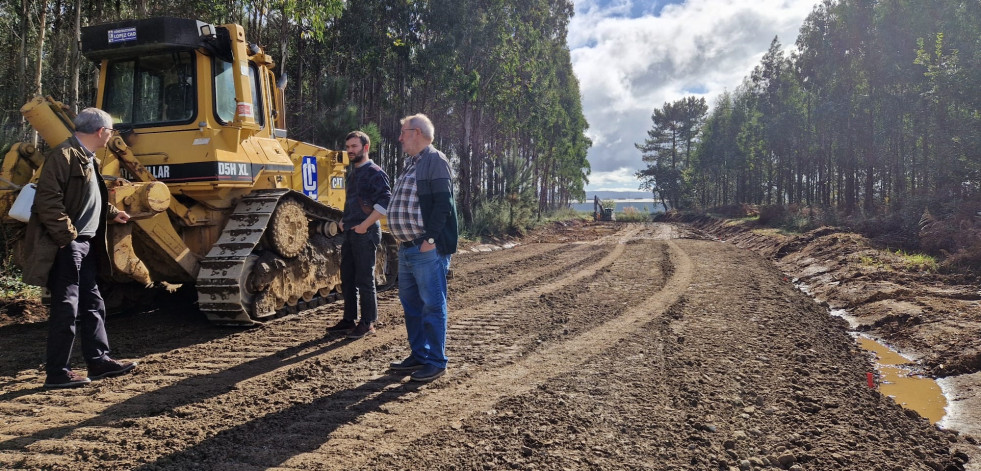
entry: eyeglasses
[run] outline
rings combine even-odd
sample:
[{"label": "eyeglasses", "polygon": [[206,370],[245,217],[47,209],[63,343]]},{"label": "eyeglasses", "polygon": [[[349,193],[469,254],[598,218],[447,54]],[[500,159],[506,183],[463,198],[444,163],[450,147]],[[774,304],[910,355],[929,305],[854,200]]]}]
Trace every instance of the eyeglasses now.
[{"label": "eyeglasses", "polygon": [[108,130],[109,131],[111,135],[117,135],[119,134],[119,130],[115,129],[116,128],[103,127],[102,129]]},{"label": "eyeglasses", "polygon": [[417,131],[420,129],[416,128],[403,128],[405,129],[401,129],[400,135],[406,133],[406,131],[417,130]]}]

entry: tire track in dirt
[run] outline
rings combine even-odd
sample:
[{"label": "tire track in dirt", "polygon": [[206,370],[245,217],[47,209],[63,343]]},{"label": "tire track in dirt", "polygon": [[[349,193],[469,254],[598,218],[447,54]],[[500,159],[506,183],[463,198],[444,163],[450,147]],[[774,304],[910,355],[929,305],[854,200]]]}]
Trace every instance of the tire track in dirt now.
[{"label": "tire track in dirt", "polygon": [[[546,282],[558,273],[569,273],[583,266],[590,266],[602,260],[607,254],[603,246],[595,245],[584,245],[563,251],[550,257],[534,257],[506,265],[501,265],[472,274],[475,281],[450,287],[449,299],[452,310],[454,291],[477,289],[483,293],[477,301],[484,302],[511,296],[527,287]],[[548,267],[547,271],[539,269],[529,271],[526,267]]]},{"label": "tire track in dirt", "polygon": [[[520,358],[508,358],[510,351],[500,353],[463,381],[431,391],[410,401],[390,401],[379,409],[362,415],[357,422],[339,428],[333,432],[324,446],[314,452],[297,456],[282,464],[288,469],[345,469],[370,467],[374,457],[397,455],[400,448],[411,447],[430,433],[442,429],[459,429],[461,420],[487,410],[503,398],[525,393],[554,377],[570,373],[593,356],[602,355],[605,349],[596,346],[611,346],[642,328],[653,319],[661,315],[680,298],[691,283],[693,267],[688,255],[672,241],[665,241],[671,275],[663,286],[626,311],[565,341],[549,344]],[[586,278],[623,257],[627,240],[622,240],[602,263],[571,277],[528,290],[516,304],[524,303],[569,284]],[[391,428],[393,422],[415,424],[411,427]],[[494,342],[485,342],[472,347],[478,350]],[[466,341],[462,339],[449,345],[463,345]],[[490,328],[483,332],[492,335],[497,329]]]},{"label": "tire track in dirt", "polygon": [[[766,260],[717,242],[690,241],[691,234],[659,224],[636,226],[616,224],[546,235],[546,239],[597,234],[597,227],[623,229],[598,247],[570,244],[547,258],[534,258],[551,248],[520,246],[502,254],[505,266],[465,254],[453,259],[458,276],[450,281],[451,373],[435,382],[420,386],[385,372],[388,363],[406,355],[405,335],[396,293],[383,294],[380,309],[386,324],[374,337],[352,342],[321,336],[322,328],[340,317],[339,304],[303,316],[282,319],[258,329],[217,334],[177,329],[189,338],[135,349],[144,366],[135,375],[100,382],[83,390],[47,394],[17,380],[37,373],[0,351],[1,379],[15,388],[0,395],[0,469],[258,470],[373,469],[786,469],[792,462],[804,469],[961,469],[965,458],[950,449],[955,440],[864,384],[869,361],[856,351],[841,324],[796,290]],[[488,296],[501,288],[496,273],[516,263],[527,264],[512,277],[529,283],[498,299]],[[131,343],[155,337],[129,330],[113,337]],[[8,430],[8,418],[20,421]]]},{"label": "tire track in dirt", "polygon": [[[256,338],[263,329],[243,332],[216,341],[146,358],[137,374],[97,383],[90,387],[64,391],[42,392],[35,388],[25,390],[26,395],[11,402],[1,402],[0,412],[7,423],[0,438],[0,464],[17,466],[17,462],[29,456],[31,461],[64,462],[66,456],[82,460],[110,460],[122,451],[107,450],[107,443],[126,444],[134,426],[145,416],[172,415],[179,417],[186,414],[181,407],[192,408],[197,404],[237,390],[239,384],[314,355],[320,351],[311,345],[323,330],[322,319],[301,316],[277,323],[274,334],[262,339]],[[32,404],[31,414],[11,410],[18,402]],[[31,385],[36,386],[42,377],[27,377]],[[215,342],[223,351],[215,355]]]},{"label": "tire track in dirt", "polygon": [[[615,233],[592,240],[574,243],[571,249],[569,244],[538,244],[522,246],[522,250],[512,250],[483,253],[469,259],[462,269],[453,268],[454,276],[466,275],[473,282],[464,281],[450,287],[453,291],[474,289],[479,286],[488,291],[481,301],[503,296],[548,279],[555,272],[564,273],[584,265],[591,265],[603,258],[606,254],[603,247],[617,241],[621,236]],[[528,270],[528,267],[552,267],[551,271]],[[579,254],[584,251],[590,252],[589,258],[584,258]]]},{"label": "tire track in dirt", "polygon": [[626,470],[789,469],[852,470],[881,469],[959,469],[964,457],[948,449],[953,439],[863,384],[868,361],[858,354],[841,325],[800,293],[770,265],[753,254],[713,242],[676,241],[694,262],[693,280],[683,297],[661,316],[653,318],[638,331],[603,348],[590,347],[585,363],[515,395],[502,398],[488,409],[435,431],[364,466],[373,469],[622,469]]},{"label": "tire track in dirt", "polygon": [[[613,250],[608,253],[595,253],[581,260],[565,260],[559,266],[559,271],[570,275],[553,281],[538,285],[546,276],[535,276],[530,280],[505,280],[501,282],[513,286],[513,291],[505,298],[488,302],[482,297],[478,298],[479,303],[466,309],[461,315],[464,319],[456,321],[448,326],[447,339],[448,356],[459,357],[462,368],[469,368],[471,364],[494,365],[511,360],[530,347],[526,344],[537,339],[525,338],[523,343],[504,333],[503,328],[519,323],[523,317],[531,314],[539,299],[548,294],[592,276],[598,271],[606,268],[622,256],[624,244],[638,233],[639,228],[635,227],[619,235]],[[601,248],[608,238],[588,243],[589,248]],[[567,253],[575,254],[582,250],[577,248]]]},{"label": "tire track in dirt", "polygon": [[[234,334],[204,343],[144,357],[138,374],[101,382],[89,388],[37,394],[40,375],[24,371],[11,383],[13,391],[5,393],[0,412],[5,424],[0,435],[0,464],[15,467],[28,463],[52,465],[66,461],[101,462],[125,461],[130,448],[158,450],[143,454],[152,456],[173,452],[227,429],[256,418],[235,410],[251,402],[269,400],[271,412],[289,402],[274,396],[288,394],[295,386],[292,376],[332,372],[334,363],[351,364],[380,353],[390,355],[388,344],[405,335],[397,329],[382,329],[379,335],[364,342],[324,341],[321,333],[330,315],[337,315],[340,309],[337,304],[318,309],[314,314],[280,319],[261,328]],[[392,385],[392,380],[361,371],[346,380],[340,379],[315,385],[316,389],[337,391],[329,399],[354,404],[364,393],[380,391]],[[596,257],[592,250],[558,251],[556,258],[564,263],[539,265],[522,283],[539,283],[552,277],[583,278],[582,272],[570,275],[569,268]],[[397,297],[390,293],[382,296],[385,311],[391,316],[399,313]],[[343,421],[353,413],[342,411],[326,419]],[[489,294],[499,290],[494,284],[481,287]],[[552,268],[551,275],[541,275],[541,269]],[[451,314],[454,323],[463,314]],[[587,247],[602,247],[600,241]],[[175,435],[173,429],[188,429]]]},{"label": "tire track in dirt", "polygon": [[[348,463],[347,457],[341,459],[334,453],[322,457],[310,437],[323,440],[326,433],[327,448],[342,451],[363,447],[366,435],[381,436],[406,426],[400,420],[398,425],[383,421],[376,426],[365,425],[353,430],[346,427],[348,423],[364,424],[364,417],[372,412],[383,411],[378,405],[396,402],[413,403],[420,397],[426,397],[429,387],[403,383],[404,376],[380,375],[376,372],[386,369],[387,361],[402,358],[398,355],[391,357],[391,346],[386,343],[377,349],[372,348],[350,361],[358,363],[341,386],[332,387],[331,392],[315,400],[309,406],[303,405],[284,414],[273,414],[253,420],[250,424],[234,429],[194,451],[180,453],[185,457],[191,454],[210,455],[212,446],[218,442],[247,442],[257,440],[264,445],[252,450],[241,450],[232,462],[227,460],[213,464],[220,469],[263,469],[275,465],[277,469],[286,469],[292,465],[300,469],[322,469],[325,462]],[[614,245],[612,251],[601,261],[573,273],[564,272],[546,285],[528,288],[534,292],[522,292],[506,298],[509,305],[534,304],[540,295],[587,279],[591,274],[605,269],[618,258],[623,245]],[[451,349],[452,379],[453,383],[466,383],[471,370],[485,370],[486,366],[462,362],[458,364]],[[487,305],[479,305],[473,309],[451,309],[451,328],[462,319],[469,321],[478,310],[493,309]],[[299,376],[306,377],[318,374],[325,364],[298,366]],[[277,449],[276,455],[286,460],[301,456],[304,464],[279,463],[276,459],[271,460],[269,449]],[[276,437],[257,436],[260,430],[278,430]],[[623,239],[628,239],[639,230],[634,228],[624,232]],[[590,253],[573,249],[569,251],[585,256]],[[404,346],[398,344],[394,351],[403,351]],[[388,356],[378,357],[378,349]],[[443,383],[439,382],[433,386],[439,390]]]}]

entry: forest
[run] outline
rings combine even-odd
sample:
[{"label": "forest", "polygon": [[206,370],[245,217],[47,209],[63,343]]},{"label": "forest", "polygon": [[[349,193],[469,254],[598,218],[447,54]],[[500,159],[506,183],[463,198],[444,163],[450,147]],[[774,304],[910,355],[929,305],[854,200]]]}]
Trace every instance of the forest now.
[{"label": "forest", "polygon": [[2,145],[29,138],[30,131],[17,110],[35,94],[50,95],[76,109],[94,104],[98,67],[78,54],[78,28],[117,20],[176,15],[217,24],[243,24],[248,40],[261,46],[275,58],[277,75],[287,75],[287,122],[290,138],[341,150],[345,133],[360,128],[372,136],[372,157],[394,178],[404,159],[398,143],[399,118],[422,111],[433,120],[436,130],[435,146],[450,157],[457,176],[457,203],[464,228],[475,235],[501,221],[513,229],[548,211],[585,196],[584,189],[590,170],[585,156],[591,143],[584,133],[588,126],[582,111],[578,81],[573,74],[565,33],[574,8],[569,0],[375,0],[350,2],[342,0],[115,0],[0,0],[0,49],[11,60],[0,64],[0,80],[9,85],[0,90]]},{"label": "forest", "polygon": [[[784,48],[778,37],[739,88],[721,95],[710,107],[704,98],[690,96],[655,109],[646,141],[636,144],[647,167],[636,173],[642,186],[674,208],[708,208],[747,204],[795,209],[803,224],[857,222],[877,231],[910,234],[935,231],[938,247],[949,252],[971,246],[981,253],[981,91],[981,2],[934,0],[824,0],[816,5],[802,25],[794,48]],[[968,229],[960,242],[946,235],[958,228]],[[930,225],[937,220],[945,221],[944,227]]]}]

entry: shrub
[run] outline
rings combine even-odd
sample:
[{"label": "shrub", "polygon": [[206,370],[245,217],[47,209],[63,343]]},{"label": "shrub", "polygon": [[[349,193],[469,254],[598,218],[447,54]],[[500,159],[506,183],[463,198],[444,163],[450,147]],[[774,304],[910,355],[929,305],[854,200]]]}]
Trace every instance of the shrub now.
[{"label": "shrub", "polygon": [[623,222],[641,222],[650,220],[650,216],[648,213],[639,211],[636,207],[631,206],[623,207],[623,211],[617,216],[617,220]]},{"label": "shrub", "polygon": [[0,299],[7,301],[36,300],[41,298],[41,288],[25,284],[22,280],[20,270],[9,267],[4,267],[0,272]]},{"label": "shrub", "polygon": [[473,238],[482,236],[523,235],[535,224],[533,208],[528,204],[522,204],[522,200],[510,201],[506,198],[500,197],[479,202],[475,208],[471,227],[464,229],[464,233]]},{"label": "shrub", "polygon": [[40,288],[23,283],[20,269],[14,265],[13,260],[14,243],[23,232],[23,225],[7,224],[0,224],[0,299],[11,301],[33,299],[39,299],[41,295]]},{"label": "shrub", "polygon": [[789,211],[782,205],[765,205],[759,207],[759,218],[758,222],[763,225],[772,226],[782,225]]},{"label": "shrub", "polygon": [[473,238],[484,236],[490,236],[501,235],[507,233],[508,227],[508,203],[502,199],[495,199],[478,203],[474,211],[472,226],[467,230]]},{"label": "shrub", "polygon": [[924,254],[911,254],[901,250],[896,251],[896,253],[902,260],[904,267],[908,270],[917,271],[936,272],[938,265],[936,260],[934,257]]},{"label": "shrub", "polygon": [[711,208],[710,212],[726,218],[731,218],[738,219],[758,216],[759,212],[756,206],[744,203],[742,204],[732,204]]}]

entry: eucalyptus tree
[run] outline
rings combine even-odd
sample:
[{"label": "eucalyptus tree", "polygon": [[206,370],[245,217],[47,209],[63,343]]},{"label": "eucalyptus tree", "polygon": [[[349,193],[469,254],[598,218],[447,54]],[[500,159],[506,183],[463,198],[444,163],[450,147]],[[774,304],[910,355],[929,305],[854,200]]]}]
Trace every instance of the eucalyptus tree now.
[{"label": "eucalyptus tree", "polygon": [[768,50],[750,75],[747,92],[751,94],[761,118],[763,137],[759,154],[764,172],[766,199],[768,203],[785,203],[793,180],[790,176],[791,166],[790,158],[792,153],[790,139],[792,133],[790,129],[791,121],[787,120],[783,114],[788,88],[787,82],[788,68],[779,40],[775,37],[772,41]]},{"label": "eucalyptus tree", "polygon": [[[746,203],[801,203],[833,207],[846,214],[874,215],[916,204],[911,214],[926,204],[949,207],[981,195],[981,94],[981,3],[906,0],[872,1],[822,0],[804,21],[792,56],[784,57],[776,39],[741,87],[716,104],[705,125],[685,181],[692,185],[701,204]],[[646,142],[638,145],[650,166],[638,175],[649,185],[665,186],[671,176],[662,174],[677,165],[676,128],[669,118],[671,107],[666,104],[651,117],[655,123]]]},{"label": "eucalyptus tree", "polygon": [[517,52],[506,31],[513,30],[513,6],[505,0],[435,0],[429,3],[425,22],[426,44],[417,57],[420,75],[420,90],[430,115],[436,123],[452,154],[457,158],[458,196],[460,212],[466,226],[472,222],[473,210],[480,201],[485,172],[493,168],[492,161],[508,150],[493,145],[495,135],[514,121],[511,114],[493,112],[495,99],[511,101],[501,96],[511,82],[511,71],[515,66]]},{"label": "eucalyptus tree", "polygon": [[981,83],[981,54],[978,50],[981,27],[981,7],[967,2],[963,4],[944,4],[946,22],[937,25],[935,34],[920,38],[915,63],[923,68],[925,79],[923,93],[930,121],[926,127],[930,135],[928,156],[932,157],[930,168],[934,172],[932,193],[941,198],[954,197],[958,200],[981,193],[981,155],[979,151],[981,119],[981,100],[977,96],[977,88]]},{"label": "eucalyptus tree", "polygon": [[734,166],[735,148],[732,144],[738,131],[738,124],[734,120],[734,105],[731,92],[725,91],[718,97],[706,119],[701,131],[701,136],[693,154],[691,171],[693,189],[699,206],[703,208],[728,204],[733,193],[733,176],[732,172],[736,170]]}]

